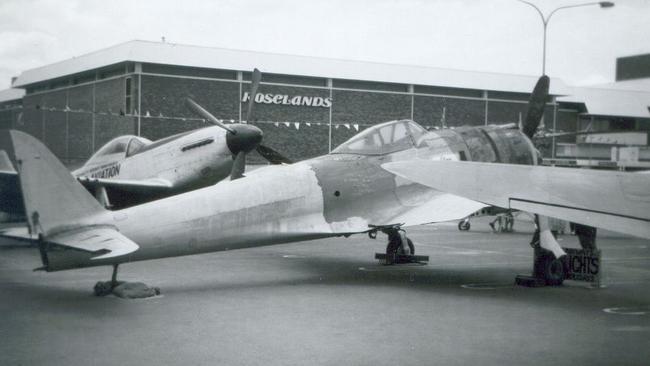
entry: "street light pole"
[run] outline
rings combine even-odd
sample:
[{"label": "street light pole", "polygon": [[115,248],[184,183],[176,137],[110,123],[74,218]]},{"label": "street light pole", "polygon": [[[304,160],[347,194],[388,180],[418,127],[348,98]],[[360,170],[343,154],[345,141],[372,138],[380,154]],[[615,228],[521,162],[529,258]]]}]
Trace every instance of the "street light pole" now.
[{"label": "street light pole", "polygon": [[[546,56],[547,34],[547,30],[548,24],[551,18],[556,12],[560,10],[587,6],[598,5],[602,8],[609,8],[615,5],[613,2],[606,1],[582,3],[578,4],[563,6],[554,9],[545,17],[541,10],[533,3],[523,0],[516,0],[534,8],[540,16],[543,24],[543,44],[542,67],[542,75],[546,75]],[[555,159],[555,152],[556,144],[555,135],[552,138],[552,151],[551,156]],[[553,131],[556,132],[555,120],[556,122],[556,109],[554,112],[553,127]]]},{"label": "street light pole", "polygon": [[556,12],[560,10],[587,6],[598,5],[602,8],[609,8],[615,5],[613,2],[606,1],[596,2],[592,2],[570,5],[560,7],[556,8],[550,12],[548,16],[545,17],[541,10],[534,4],[530,2],[523,0],[517,0],[520,2],[528,5],[534,8],[540,16],[543,23],[543,45],[542,68],[542,74],[545,75],[546,63],[546,55],[547,33],[547,27],[549,22],[551,18]]}]

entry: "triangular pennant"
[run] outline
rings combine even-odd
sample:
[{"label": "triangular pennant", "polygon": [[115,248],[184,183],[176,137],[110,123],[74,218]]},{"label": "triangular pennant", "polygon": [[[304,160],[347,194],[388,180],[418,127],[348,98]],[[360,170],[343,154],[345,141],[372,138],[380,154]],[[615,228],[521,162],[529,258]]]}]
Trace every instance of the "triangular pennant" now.
[{"label": "triangular pennant", "polygon": [[279,127],[279,122],[276,122],[274,123],[275,127]]},{"label": "triangular pennant", "polygon": [[294,125],[297,130],[299,130],[299,123],[298,122],[294,122]]},{"label": "triangular pennant", "polygon": [[309,127],[311,127],[311,123],[308,122],[305,124]]},{"label": "triangular pennant", "polygon": [[335,126],[335,129],[338,129],[339,127],[339,126],[337,123]]},{"label": "triangular pennant", "polygon": [[351,124],[347,123],[343,125],[348,129],[350,129],[350,125]]},{"label": "triangular pennant", "polygon": [[290,122],[284,122],[284,123],[286,127],[290,127]]},{"label": "triangular pennant", "polygon": [[353,128],[357,131],[359,131],[359,125],[357,124],[353,124]]}]

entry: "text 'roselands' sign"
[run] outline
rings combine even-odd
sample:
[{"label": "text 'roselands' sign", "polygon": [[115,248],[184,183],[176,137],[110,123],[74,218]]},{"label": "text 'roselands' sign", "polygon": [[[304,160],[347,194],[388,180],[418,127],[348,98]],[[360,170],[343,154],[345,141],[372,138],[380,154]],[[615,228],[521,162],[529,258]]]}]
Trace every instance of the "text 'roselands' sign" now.
[{"label": "text 'roselands' sign", "polygon": [[[279,94],[261,93],[257,93],[255,97],[255,102],[257,103],[283,105],[319,107],[329,108],[332,104],[332,98],[328,98],[308,96],[299,96],[301,95],[294,96]],[[245,92],[243,95],[242,102],[248,102],[250,98],[249,92]]]}]

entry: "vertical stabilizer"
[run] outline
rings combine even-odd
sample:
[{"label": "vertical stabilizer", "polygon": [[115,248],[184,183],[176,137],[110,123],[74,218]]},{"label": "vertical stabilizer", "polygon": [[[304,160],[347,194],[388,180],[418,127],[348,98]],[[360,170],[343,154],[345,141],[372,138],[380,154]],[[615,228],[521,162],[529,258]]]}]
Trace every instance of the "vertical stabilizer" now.
[{"label": "vertical stabilizer", "polygon": [[106,211],[83,186],[72,176],[70,172],[41,142],[29,135],[19,131],[13,130],[9,132],[13,145],[19,179],[29,226],[33,234],[42,234],[46,236],[54,232],[84,225],[98,224],[99,216]]}]

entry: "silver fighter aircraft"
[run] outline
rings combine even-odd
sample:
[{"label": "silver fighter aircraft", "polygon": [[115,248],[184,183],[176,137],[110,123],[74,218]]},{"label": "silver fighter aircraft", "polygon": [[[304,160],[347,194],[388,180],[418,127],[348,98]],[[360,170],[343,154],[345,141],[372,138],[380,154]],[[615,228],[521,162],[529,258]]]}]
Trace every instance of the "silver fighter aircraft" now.
[{"label": "silver fighter aircraft", "polygon": [[114,276],[119,264],[134,261],[235,249],[363,233],[375,234],[379,229],[390,236],[386,251],[387,262],[414,255],[414,248],[399,227],[460,219],[481,208],[483,204],[426,187],[395,176],[380,167],[384,163],[411,159],[492,161],[497,154],[502,161],[517,164],[532,164],[537,155],[532,143],[521,131],[494,126],[462,128],[428,132],[412,120],[400,120],[377,125],[362,131],[327,155],[288,165],[276,165],[258,169],[238,179],[222,181],[215,185],[121,210],[108,211],[88,192],[39,141],[21,132],[10,131],[15,157],[19,163],[20,181],[30,230],[40,249],[44,270],[53,271],[100,265],[114,265]]},{"label": "silver fighter aircraft", "polygon": [[[118,265],[127,262],[269,245],[329,237],[366,233],[373,239],[379,230],[389,236],[386,251],[381,257],[388,264],[425,259],[414,255],[414,244],[406,236],[403,227],[463,218],[485,206],[481,203],[435,190],[391,174],[382,168],[381,164],[415,159],[430,160],[462,160],[532,165],[540,158],[530,139],[540,121],[548,91],[548,78],[543,76],[537,84],[529,103],[529,110],[523,130],[500,126],[465,127],[436,131],[427,131],[412,120],[393,121],[376,125],[357,134],[327,155],[296,163],[268,166],[243,175],[245,152],[237,153],[230,178],[215,185],[120,210],[110,211],[98,203],[88,192],[39,141],[19,131],[8,131],[18,168],[29,230],[40,251],[44,270],[53,271],[92,266],[113,265],[111,286],[115,286]],[[100,285],[98,294],[107,293]],[[210,116],[206,110],[200,113]]]}]

